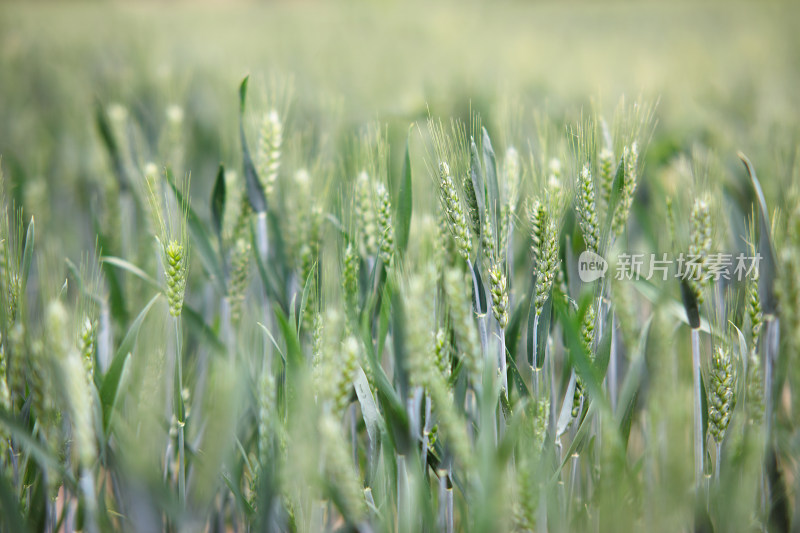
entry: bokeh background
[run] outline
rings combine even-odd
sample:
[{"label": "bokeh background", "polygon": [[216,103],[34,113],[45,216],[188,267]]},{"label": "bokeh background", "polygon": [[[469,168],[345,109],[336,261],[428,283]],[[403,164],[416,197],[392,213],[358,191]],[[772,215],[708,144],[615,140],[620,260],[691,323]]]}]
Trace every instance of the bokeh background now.
[{"label": "bokeh background", "polygon": [[99,139],[95,110],[121,105],[143,130],[138,156],[141,160],[157,159],[156,152],[172,105],[183,110],[186,172],[192,171],[193,196],[207,197],[219,161],[236,168],[240,157],[236,129],[238,82],[250,73],[263,97],[276,84],[291,91],[290,130],[336,143],[369,120],[387,123],[392,147],[400,151],[409,124],[431,115],[464,117],[477,110],[492,133],[500,133],[499,109],[512,101],[526,122],[537,109],[566,122],[581,109],[611,110],[622,96],[658,101],[658,125],[647,157],[659,164],[699,143],[715,151],[724,162],[736,166],[735,151],[740,148],[754,158],[770,197],[778,193],[768,176],[781,172],[778,154],[793,148],[800,106],[800,38],[796,29],[800,14],[798,2],[307,2],[231,2],[108,2],[16,2],[0,4],[0,152],[8,189],[18,204],[35,213],[43,235],[54,228],[67,254],[91,246],[94,233],[88,215],[110,163]]}]

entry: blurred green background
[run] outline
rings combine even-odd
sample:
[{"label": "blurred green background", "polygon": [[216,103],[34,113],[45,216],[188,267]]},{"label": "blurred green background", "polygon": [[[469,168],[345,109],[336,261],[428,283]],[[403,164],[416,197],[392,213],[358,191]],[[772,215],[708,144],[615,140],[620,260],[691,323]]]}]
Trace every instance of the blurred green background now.
[{"label": "blurred green background", "polygon": [[[733,165],[737,148],[752,155],[771,196],[770,173],[780,172],[773,154],[793,148],[800,104],[800,41],[796,29],[800,14],[798,2],[543,2],[441,3],[370,2],[188,3],[0,3],[0,151],[8,189],[18,203],[37,214],[37,226],[59,230],[67,253],[92,245],[89,220],[76,214],[91,210],[96,185],[110,169],[98,139],[94,108],[122,103],[140,125],[148,145],[157,146],[168,106],[176,104],[184,108],[187,171],[193,172],[193,196],[207,197],[219,161],[236,168],[239,156],[236,128],[237,84],[250,73],[263,93],[271,80],[291,80],[294,87],[289,129],[336,141],[371,119],[387,123],[394,150],[401,148],[409,123],[431,115],[467,117],[470,108],[479,111],[492,132],[503,129],[495,119],[499,106],[508,101],[521,103],[522,120],[530,121],[533,109],[543,109],[561,121],[580,107],[611,110],[622,95],[658,100],[658,126],[648,157],[660,163],[700,141]],[[62,223],[71,220],[86,231],[65,232]],[[152,154],[140,153],[141,160],[154,159]]]}]

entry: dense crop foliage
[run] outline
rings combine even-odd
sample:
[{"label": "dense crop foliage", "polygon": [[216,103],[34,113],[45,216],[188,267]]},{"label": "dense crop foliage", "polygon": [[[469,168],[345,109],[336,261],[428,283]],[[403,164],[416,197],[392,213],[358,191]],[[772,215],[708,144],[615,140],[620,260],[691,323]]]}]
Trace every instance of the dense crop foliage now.
[{"label": "dense crop foliage", "polygon": [[[0,531],[791,531],[800,510],[800,139],[797,129],[797,54],[776,10],[617,6],[564,10],[500,4],[495,11],[433,7],[420,21],[396,6],[329,8],[314,16],[304,6],[233,7],[238,28],[250,29],[247,16],[268,18],[267,55],[224,42],[237,32],[221,27],[216,42],[237,52],[216,67],[200,49],[174,49],[174,42],[200,43],[196,33],[180,27],[171,39],[162,30],[185,12],[166,7],[144,51],[131,38],[152,8],[77,8],[70,21],[109,15],[120,36],[75,34],[54,5],[39,12],[8,6],[0,10],[0,118],[0,174]],[[579,45],[630,55],[631,63],[602,62],[593,49],[560,64],[547,59],[529,69],[514,40],[555,53],[546,36],[533,38],[515,18],[534,14],[562,27],[595,28],[599,35],[571,35]],[[397,30],[413,29],[453,64],[440,69],[412,42],[384,79],[372,72],[375,49]],[[690,41],[664,57],[651,44],[635,51],[612,39],[621,17]],[[719,85],[741,85],[729,93],[699,78],[709,71],[703,60],[684,54],[719,22],[761,45],[708,46]],[[303,36],[326,42],[325,18],[339,23],[358,13],[365,27],[319,57],[280,25],[310,24]],[[614,77],[646,70],[647,61],[663,61],[651,80],[637,79],[646,97],[589,99],[598,86],[630,91]],[[205,6],[194,19],[213,39],[213,15],[231,12]],[[34,32],[39,15],[58,29],[43,37]],[[270,61],[251,78],[243,76],[245,62]],[[626,42],[648,42],[645,30],[627,28]],[[107,51],[90,51],[95,38],[113,43]],[[453,35],[447,18],[473,36]],[[685,16],[694,22],[688,31],[674,28]]]}]

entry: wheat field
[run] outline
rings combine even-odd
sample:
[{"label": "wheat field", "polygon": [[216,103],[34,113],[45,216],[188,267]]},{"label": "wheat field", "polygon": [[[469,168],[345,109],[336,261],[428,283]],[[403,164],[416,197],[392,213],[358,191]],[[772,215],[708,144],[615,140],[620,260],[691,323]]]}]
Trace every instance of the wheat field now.
[{"label": "wheat field", "polygon": [[0,531],[405,532],[800,531],[800,108],[800,7],[791,2],[374,2],[0,2]]}]

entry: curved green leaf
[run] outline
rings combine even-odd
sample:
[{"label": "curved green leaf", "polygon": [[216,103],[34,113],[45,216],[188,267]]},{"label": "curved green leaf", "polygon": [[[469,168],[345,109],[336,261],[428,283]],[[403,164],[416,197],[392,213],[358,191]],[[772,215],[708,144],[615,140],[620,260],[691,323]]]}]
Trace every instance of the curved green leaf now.
[{"label": "curved green leaf", "polygon": [[247,143],[244,127],[244,114],[249,76],[244,78],[240,85],[239,91],[240,107],[240,116],[239,125],[240,139],[243,155],[243,167],[247,193],[249,202],[255,213],[265,213],[267,208],[265,194],[257,174]]},{"label": "curved green leaf", "polygon": [[608,250],[611,238],[611,233],[614,215],[616,209],[621,197],[624,186],[624,156],[620,158],[613,182],[606,211],[606,217],[603,226],[603,231],[601,235],[600,248],[600,255],[605,256]]},{"label": "curved green leaf", "polygon": [[213,227],[220,244],[220,253],[222,253],[222,241],[223,219],[226,196],[225,171],[224,165],[220,164],[214,186],[211,199],[211,210]]},{"label": "curved green leaf", "polygon": [[769,215],[764,194],[752,163],[743,153],[739,151],[738,155],[747,171],[757,199],[759,210],[760,232],[758,246],[758,251],[762,260],[758,264],[760,279],[759,288],[761,303],[764,315],[774,315],[777,311],[777,302],[774,290],[774,284],[776,276],[776,264],[775,253],[770,231]]},{"label": "curved green leaf", "polygon": [[95,120],[102,140],[111,159],[111,162],[121,191],[129,190],[129,181],[118,145],[112,129],[102,105],[98,100],[95,104]]},{"label": "curved green leaf", "polygon": [[212,281],[217,287],[221,294],[225,294],[225,279],[221,264],[208,236],[208,231],[177,185],[169,168],[166,172],[167,180],[175,195],[180,206],[186,202],[187,223],[189,231],[193,239],[203,264]]},{"label": "curved green leaf", "polygon": [[301,328],[308,303],[311,287],[315,280],[314,279],[317,268],[317,263],[314,263],[309,272],[307,279],[305,280],[300,307],[297,317],[297,333],[298,341],[301,330]]},{"label": "curved green leaf", "polygon": [[74,487],[76,482],[70,471],[66,470],[58,458],[36,438],[29,431],[19,420],[6,411],[0,408],[0,426],[6,429],[8,434],[14,441],[22,446],[26,452],[30,454],[41,467],[53,469],[66,479],[69,484]]},{"label": "curved green leaf", "polygon": [[405,154],[403,164],[402,176],[395,204],[397,210],[396,217],[396,231],[395,231],[398,254],[402,257],[404,256],[407,248],[409,239],[413,206],[412,187],[412,167],[410,157],[410,140],[413,124],[409,129],[406,141]]},{"label": "curved green leaf", "polygon": [[33,256],[35,237],[34,217],[32,215],[27,229],[21,265],[21,278],[22,286],[25,287],[28,279]]},{"label": "curved green leaf", "polygon": [[[470,167],[469,171],[478,211],[479,219],[482,221],[485,215],[486,203],[485,183],[481,163],[481,158],[473,137],[470,140]],[[482,230],[482,228],[476,228],[479,235]]]},{"label": "curved green leaf", "polygon": [[482,144],[484,168],[487,191],[487,204],[491,218],[492,227],[495,228],[494,233],[495,241],[499,235],[498,210],[501,202],[497,176],[496,158],[487,130],[482,126]]},{"label": "curved green leaf", "polygon": [[618,424],[622,438],[623,445],[627,447],[635,407],[637,403],[641,391],[642,385],[646,377],[645,350],[650,327],[652,320],[652,315],[647,321],[641,331],[635,355],[622,384],[619,400],[619,406],[623,408],[618,411],[619,422]]},{"label": "curved green leaf", "polygon": [[103,256],[99,258],[101,264],[108,264],[126,271],[134,275],[144,281],[152,287],[158,290],[162,289],[158,283],[158,282],[141,269],[132,263],[120,258],[112,256]]},{"label": "curved green leaf", "polygon": [[217,354],[224,354],[226,350],[224,345],[217,335],[205,321],[200,313],[196,310],[184,303],[181,316],[185,321],[187,327],[198,335],[204,347]]},{"label": "curved green leaf", "polygon": [[0,512],[0,530],[7,531],[13,531],[22,533],[30,530],[23,524],[21,508],[10,482],[10,476],[0,476]]},{"label": "curved green leaf", "polygon": [[108,432],[113,411],[117,399],[122,378],[141,327],[149,311],[160,297],[161,293],[154,295],[142,310],[131,325],[117,350],[109,368],[103,377],[100,389],[100,398],[103,409],[103,429]]},{"label": "curved green leaf", "polygon": [[355,392],[359,402],[370,442],[375,445],[384,423],[382,418],[378,410],[367,378],[362,368],[358,366],[354,383]]},{"label": "curved green leaf", "polygon": [[681,296],[688,321],[691,328],[696,329],[700,328],[700,313],[698,300],[694,290],[686,279],[682,279],[680,283]]}]

